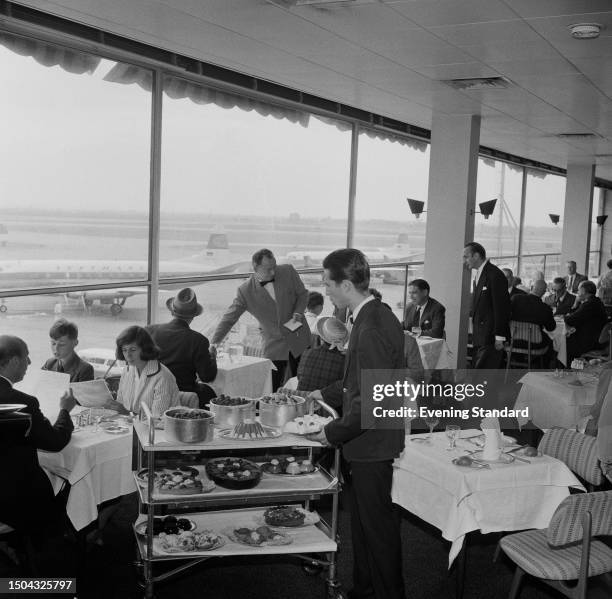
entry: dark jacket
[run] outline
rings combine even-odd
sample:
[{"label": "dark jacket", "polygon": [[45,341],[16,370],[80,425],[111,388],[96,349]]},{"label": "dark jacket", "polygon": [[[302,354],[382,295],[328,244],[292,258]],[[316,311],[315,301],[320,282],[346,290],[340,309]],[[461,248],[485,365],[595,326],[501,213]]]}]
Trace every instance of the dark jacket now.
[{"label": "dark jacket", "polygon": [[568,314],[571,310],[574,304],[576,296],[568,291],[559,300],[552,294],[545,298],[545,303],[549,305],[553,310],[553,316],[560,316]]},{"label": "dark jacket", "polygon": [[[445,338],[445,307],[439,302],[429,296],[425,309],[421,311],[420,320],[419,325],[423,334],[435,338]],[[417,309],[417,304],[409,303],[406,308],[403,325],[404,330],[411,330],[414,325],[413,323]]]},{"label": "dark jacket", "polygon": [[90,381],[94,379],[94,370],[92,365],[81,359],[76,353],[74,359],[68,363],[61,366],[58,358],[51,358],[46,361],[42,367],[43,370],[58,372],[64,372],[70,374],[70,383],[77,382]]},{"label": "dark jacket", "polygon": [[568,291],[575,294],[578,290],[579,284],[584,281],[589,279],[584,275],[579,273],[575,273],[573,282],[571,288],[569,284],[570,275],[566,275],[565,279]]},{"label": "dark jacket", "polygon": [[[511,298],[511,319],[514,321],[526,322],[535,324],[548,331],[553,331],[556,327],[556,323],[554,319],[551,307],[543,302],[540,297],[530,293],[531,294],[517,294]],[[542,344],[535,344],[534,348],[538,348],[547,346],[551,344],[551,340],[547,335],[542,334]],[[526,346],[527,341],[514,344],[519,347]]]},{"label": "dark jacket", "polygon": [[510,290],[509,295],[511,299],[511,301],[513,297],[517,295],[526,295],[525,291],[515,286],[513,286]]},{"label": "dark jacket", "polygon": [[576,331],[567,337],[567,356],[569,361],[592,349],[598,348],[599,344],[599,336],[601,331],[607,320],[605,309],[600,299],[596,297],[589,297],[574,310],[564,317],[566,325],[576,328]]},{"label": "dark jacket", "polygon": [[30,417],[31,425],[28,433],[20,422],[8,422],[0,419],[0,469],[4,481],[0,486],[0,520],[18,530],[36,533],[42,533],[43,528],[58,519],[60,515],[51,485],[48,478],[40,466],[38,460],[37,449],[56,452],[62,450],[70,440],[73,426],[69,413],[61,409],[56,422],[53,426],[41,412],[37,399],[14,389],[6,379],[0,377],[0,404],[23,404],[27,406],[20,411]]},{"label": "dark jacket", "polygon": [[488,262],[484,266],[472,299],[472,305],[470,313],[473,325],[473,347],[480,347],[494,344],[496,335],[509,340],[510,335],[509,325],[510,315],[510,298],[508,292],[507,279],[499,268]]},{"label": "dark jacket", "polygon": [[217,377],[217,363],[211,356],[209,350],[210,345],[208,339],[200,333],[191,329],[186,321],[176,318],[168,323],[148,326],[147,329],[160,350],[159,361],[167,367],[175,377],[177,385],[180,391],[196,392],[197,388],[196,373],[202,382],[211,382]]},{"label": "dark jacket", "polygon": [[[343,453],[347,461],[381,461],[393,459],[399,455],[404,447],[405,432],[403,428],[396,429],[362,428],[361,421],[362,396],[361,387],[361,376],[363,371],[371,369],[387,369],[397,372],[402,370],[404,362],[404,334],[400,323],[393,313],[381,304],[380,300],[373,300],[361,307],[351,331],[342,380],[322,390],[323,398],[332,405],[342,405],[342,417],[327,424],[325,428],[326,437],[332,445],[342,445]],[[396,408],[398,400],[394,400]]]}]

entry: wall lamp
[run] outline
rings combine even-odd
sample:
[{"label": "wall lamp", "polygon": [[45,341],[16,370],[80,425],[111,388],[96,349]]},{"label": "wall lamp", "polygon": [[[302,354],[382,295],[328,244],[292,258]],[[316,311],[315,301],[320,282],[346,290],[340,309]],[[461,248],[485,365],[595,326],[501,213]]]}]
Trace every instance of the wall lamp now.
[{"label": "wall lamp", "polygon": [[560,221],[560,215],[556,214],[550,214],[548,215],[553,225],[558,225]]},{"label": "wall lamp", "polygon": [[408,198],[406,200],[408,203],[411,213],[418,219],[422,213],[427,212],[423,210],[425,203],[421,201]]},{"label": "wall lamp", "polygon": [[599,215],[596,217],[596,221],[597,225],[602,226],[603,226],[609,216],[606,214],[603,215]]},{"label": "wall lamp", "polygon": [[471,209],[470,214],[474,214],[478,213],[483,215],[486,221],[493,213],[496,205],[497,199],[494,199],[489,201],[483,202],[479,204],[480,212],[472,210]]}]

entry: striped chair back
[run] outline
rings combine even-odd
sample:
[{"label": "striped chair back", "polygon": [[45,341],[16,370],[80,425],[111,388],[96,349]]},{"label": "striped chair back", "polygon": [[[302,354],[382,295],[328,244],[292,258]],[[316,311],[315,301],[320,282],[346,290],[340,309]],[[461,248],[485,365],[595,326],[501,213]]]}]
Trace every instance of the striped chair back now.
[{"label": "striped chair back", "polygon": [[563,461],[573,472],[592,485],[598,486],[603,483],[603,474],[598,459],[596,438],[572,430],[560,428],[553,428],[545,433],[540,442],[538,449],[545,454]]},{"label": "striped chair back", "polygon": [[563,500],[556,510],[552,517],[547,530],[547,540],[549,545],[557,547],[579,542],[583,539],[582,519],[586,511],[591,512],[592,520],[591,537],[612,535],[612,491],[601,491],[597,492],[571,495]]},{"label": "striped chair back", "polygon": [[527,342],[529,341],[534,344],[541,344],[543,340],[541,327],[533,323],[511,320],[510,323],[511,335],[514,341],[518,341],[519,340]]}]

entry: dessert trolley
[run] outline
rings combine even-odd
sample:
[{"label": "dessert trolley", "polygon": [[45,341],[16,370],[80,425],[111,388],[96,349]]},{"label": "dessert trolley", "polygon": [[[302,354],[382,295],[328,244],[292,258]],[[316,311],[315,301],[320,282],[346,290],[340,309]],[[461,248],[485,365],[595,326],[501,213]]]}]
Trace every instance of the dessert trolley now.
[{"label": "dessert trolley", "polygon": [[[264,474],[256,487],[238,490],[226,489],[219,486],[206,493],[187,495],[159,494],[154,487],[155,456],[163,452],[199,452],[199,461],[229,453],[258,462],[265,458],[251,456],[283,449],[302,453],[314,464],[313,453],[321,444],[298,434],[283,433],[279,438],[236,440],[223,438],[216,428],[213,442],[201,444],[183,444],[168,442],[163,430],[155,430],[154,420],[147,406],[143,406],[143,419],[134,422],[134,445],[137,469],[134,473],[138,490],[139,516],[134,526],[137,545],[137,562],[145,599],[154,598],[154,585],[209,559],[241,555],[272,555],[289,554],[301,560],[304,572],[314,575],[326,569],[326,597],[330,599],[344,599],[345,595],[337,579],[338,523],[338,502],[340,462],[340,450],[335,447],[329,471],[319,465],[314,473],[294,477]],[[306,511],[311,512],[311,501],[319,499],[324,495],[332,495],[331,521],[325,522],[322,517],[313,525],[282,529],[292,540],[291,544],[279,546],[249,546],[229,541],[222,546],[208,551],[191,551],[179,553],[165,553],[156,546],[153,531],[156,506],[170,510],[182,510],[178,517],[191,519],[199,529],[209,529],[223,533],[223,529],[236,528],[242,522],[260,521],[267,506],[282,504],[301,505]],[[154,566],[158,561],[181,560],[185,562],[168,571],[155,575]],[[337,419],[337,413],[323,401],[314,400],[329,415]],[[149,534],[137,533],[136,526],[146,521]],[[148,473],[145,482],[137,474],[144,469]],[[193,513],[182,513],[192,508]]]}]

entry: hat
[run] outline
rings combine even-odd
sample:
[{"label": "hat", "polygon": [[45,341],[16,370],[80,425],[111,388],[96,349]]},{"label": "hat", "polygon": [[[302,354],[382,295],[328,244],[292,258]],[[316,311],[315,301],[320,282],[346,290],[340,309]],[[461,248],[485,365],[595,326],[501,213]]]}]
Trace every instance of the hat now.
[{"label": "hat", "polygon": [[317,332],[323,341],[341,350],[348,337],[348,330],[345,324],[335,317],[320,317],[316,323],[316,328]]},{"label": "hat", "polygon": [[192,318],[200,315],[204,308],[198,303],[194,291],[190,288],[186,288],[179,291],[176,297],[170,298],[166,301],[166,305],[173,315],[180,318]]}]

